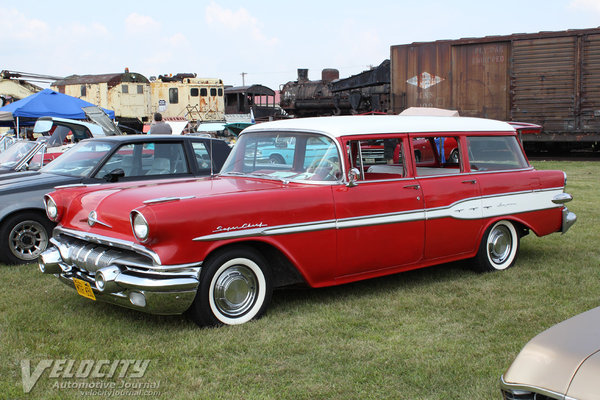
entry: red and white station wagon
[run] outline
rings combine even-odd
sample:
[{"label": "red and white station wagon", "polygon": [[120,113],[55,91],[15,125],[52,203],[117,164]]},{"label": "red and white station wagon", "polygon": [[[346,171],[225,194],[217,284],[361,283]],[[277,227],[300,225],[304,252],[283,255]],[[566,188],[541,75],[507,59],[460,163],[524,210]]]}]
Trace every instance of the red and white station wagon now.
[{"label": "red and white station wagon", "polygon": [[[47,216],[59,224],[53,233],[52,246],[38,259],[41,271],[55,275],[86,297],[156,314],[175,314],[187,311],[199,325],[240,324],[261,316],[267,308],[273,288],[300,283],[315,287],[336,285],[463,259],[472,259],[482,271],[503,270],[515,264],[520,238],[531,230],[538,236],[567,231],[577,217],[563,205],[572,199],[564,190],[566,175],[560,171],[537,171],[529,165],[513,127],[501,121],[459,117],[379,116],[353,116],[297,119],[258,124],[244,130],[218,176],[167,183],[78,187],[58,189],[45,197]],[[444,157],[448,144],[458,149],[458,157]],[[270,158],[275,150],[286,157]],[[418,161],[414,154],[417,146],[421,149]]]}]

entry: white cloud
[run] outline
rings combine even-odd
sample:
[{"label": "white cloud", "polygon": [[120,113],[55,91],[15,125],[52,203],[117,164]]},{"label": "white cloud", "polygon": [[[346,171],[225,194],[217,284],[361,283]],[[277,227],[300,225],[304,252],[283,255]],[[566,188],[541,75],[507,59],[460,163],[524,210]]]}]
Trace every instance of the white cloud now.
[{"label": "white cloud", "polygon": [[599,14],[600,14],[600,1],[596,0],[571,0],[569,6],[572,8],[574,8],[586,10],[590,10]]},{"label": "white cloud", "polygon": [[127,32],[132,33],[141,33],[156,32],[161,28],[161,24],[149,16],[141,15],[136,13],[132,13],[127,16],[125,20]]},{"label": "white cloud", "polygon": [[165,45],[171,47],[175,47],[184,48],[191,45],[189,41],[185,35],[181,33],[177,33],[167,38],[166,41]]},{"label": "white cloud", "polygon": [[237,33],[241,32],[244,34],[243,38],[249,38],[264,45],[272,46],[280,42],[277,38],[268,38],[262,31],[262,26],[258,19],[254,17],[244,8],[240,8],[236,11],[224,8],[213,1],[206,7],[205,19],[208,25],[219,27],[223,27],[227,31],[231,33]]},{"label": "white cloud", "polygon": [[16,9],[13,8],[9,9],[4,9],[0,14],[0,25],[2,28],[2,34],[1,32],[0,37],[3,41],[20,40],[38,40],[41,38],[46,37],[49,29],[48,24],[41,20],[33,18],[28,18],[27,16]]}]

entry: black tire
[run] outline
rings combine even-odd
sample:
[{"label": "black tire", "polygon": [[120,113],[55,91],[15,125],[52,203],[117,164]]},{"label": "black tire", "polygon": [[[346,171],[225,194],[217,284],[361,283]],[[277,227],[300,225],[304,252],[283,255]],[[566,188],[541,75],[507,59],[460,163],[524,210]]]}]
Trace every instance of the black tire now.
[{"label": "black tire", "polygon": [[35,262],[40,254],[47,248],[54,224],[42,213],[30,212],[25,212],[11,216],[2,222],[0,230],[0,261],[7,264],[18,264]]},{"label": "black tire", "polygon": [[271,154],[269,158],[270,163],[273,164],[285,164],[285,161],[283,157],[279,154]]},{"label": "black tire", "polygon": [[515,226],[511,221],[506,220],[502,220],[496,222],[486,230],[482,238],[479,249],[474,261],[477,269],[483,272],[503,270],[510,268],[515,264],[519,250],[520,238],[519,234]]},{"label": "black tire", "polygon": [[271,272],[267,262],[259,252],[247,246],[236,246],[217,253],[210,257],[203,265],[197,295],[188,312],[193,321],[202,326],[237,325],[259,318],[263,315],[270,301],[272,293],[272,285]]}]

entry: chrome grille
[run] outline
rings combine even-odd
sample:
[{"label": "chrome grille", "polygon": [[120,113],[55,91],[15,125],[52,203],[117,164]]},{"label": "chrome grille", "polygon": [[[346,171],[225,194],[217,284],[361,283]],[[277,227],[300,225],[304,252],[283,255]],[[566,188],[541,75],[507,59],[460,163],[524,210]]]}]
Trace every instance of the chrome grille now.
[{"label": "chrome grille", "polygon": [[58,247],[64,262],[70,266],[86,272],[93,277],[98,269],[113,265],[131,266],[137,268],[151,267],[153,263],[152,259],[129,250],[112,247],[107,245],[87,242],[83,240],[63,235],[61,235],[52,242]]}]

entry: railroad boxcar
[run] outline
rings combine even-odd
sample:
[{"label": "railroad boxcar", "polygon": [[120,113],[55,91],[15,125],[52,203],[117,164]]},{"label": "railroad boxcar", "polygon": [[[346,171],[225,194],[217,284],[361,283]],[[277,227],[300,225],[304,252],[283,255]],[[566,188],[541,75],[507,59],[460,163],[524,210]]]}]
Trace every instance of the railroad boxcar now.
[{"label": "railroad boxcar", "polygon": [[542,125],[542,134],[523,135],[524,146],[561,150],[576,148],[593,148],[597,150],[600,143],[600,28],[535,33],[435,41],[392,46],[390,51],[391,67],[391,111],[398,113],[409,107],[434,107],[458,110],[461,116],[483,117],[507,121],[520,121]]}]

